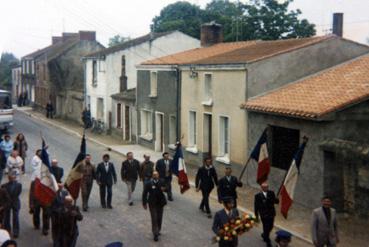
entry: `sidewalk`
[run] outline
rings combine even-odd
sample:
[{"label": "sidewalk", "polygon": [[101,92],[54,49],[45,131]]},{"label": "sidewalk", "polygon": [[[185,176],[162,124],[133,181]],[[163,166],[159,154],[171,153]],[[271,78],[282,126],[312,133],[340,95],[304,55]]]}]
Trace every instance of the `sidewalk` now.
[{"label": "sidewalk", "polygon": [[[284,229],[291,232],[296,237],[306,242],[306,246],[311,246],[310,227],[310,223],[311,209],[308,209],[297,204],[293,204],[289,212],[289,217],[286,221],[279,213],[275,220],[275,224],[276,228]],[[339,225],[340,237],[341,242],[339,246],[369,246],[369,234],[367,234],[366,230],[369,226],[368,220],[360,219],[354,219],[349,217],[339,216],[338,221]],[[151,160],[155,161],[161,157],[161,153],[156,152],[150,149],[137,145],[122,145],[122,142],[111,137],[104,135],[93,134],[88,131],[86,137],[87,140],[91,141],[103,146],[107,147],[108,150],[124,155],[131,150],[135,154],[135,158],[141,161],[143,160],[143,154],[147,154],[151,156]],[[61,129],[69,133],[81,136],[81,126],[79,124],[59,119],[46,119],[44,115],[40,113],[32,111],[32,109],[23,107],[18,109],[17,110],[37,119],[45,122],[51,125]],[[258,190],[249,186],[244,185],[243,189],[238,189],[239,195],[239,209],[246,212],[252,212],[253,208],[253,195],[258,192]],[[194,177],[198,168],[189,164],[188,163],[187,168],[191,186],[194,186]],[[212,194],[213,199],[217,199],[215,193]]]}]

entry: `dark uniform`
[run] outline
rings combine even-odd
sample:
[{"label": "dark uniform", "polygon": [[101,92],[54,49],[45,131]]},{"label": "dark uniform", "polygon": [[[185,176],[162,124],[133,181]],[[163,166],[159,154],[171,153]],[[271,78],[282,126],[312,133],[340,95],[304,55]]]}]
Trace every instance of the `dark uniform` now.
[{"label": "dark uniform", "polygon": [[214,167],[212,166],[207,167],[206,165],[202,166],[198,170],[195,181],[196,188],[200,189],[202,193],[202,200],[199,209],[203,211],[205,206],[206,213],[210,214],[211,213],[209,205],[209,196],[214,187],[214,185],[218,186],[218,180],[216,171]]},{"label": "dark uniform", "polygon": [[57,194],[51,208],[51,215],[52,229],[52,233],[53,247],[60,247],[64,245],[62,245],[63,237],[62,219],[62,215],[64,208],[64,198],[68,195],[68,191],[64,189],[57,190]]},{"label": "dark uniform", "polygon": [[77,222],[82,220],[83,216],[77,206],[71,206],[68,208],[64,207],[63,211],[61,212],[62,242],[62,247],[75,247],[79,233]]},{"label": "dark uniform", "polygon": [[4,223],[5,213],[10,206],[10,197],[6,189],[2,187],[0,187],[0,222],[2,225],[3,221]]},{"label": "dark uniform", "polygon": [[165,196],[163,192],[165,189],[166,183],[160,179],[156,180],[151,178],[145,185],[142,196],[142,202],[145,207],[148,203],[151,217],[152,227],[152,232],[154,236],[155,240],[157,240],[157,238],[160,233],[162,224],[163,210],[167,202]]},{"label": "dark uniform", "polygon": [[260,216],[263,226],[263,232],[262,236],[264,240],[269,246],[271,245],[271,241],[269,237],[274,225],[274,219],[276,215],[274,204],[278,204],[279,200],[275,195],[273,191],[268,190],[266,193],[266,197],[262,192],[260,192],[255,195],[254,202],[254,209],[255,217],[258,218]]},{"label": "dark uniform", "polygon": [[[218,234],[219,230],[223,229],[224,224],[228,223],[231,219],[235,219],[239,216],[239,212],[235,207],[228,212],[227,212],[225,208],[215,213],[212,229],[215,234]],[[236,236],[231,239],[226,241],[222,239],[222,240],[219,241],[219,247],[234,247],[238,246],[238,237]]]},{"label": "dark uniform", "polygon": [[86,211],[87,211],[88,207],[88,203],[89,197],[92,189],[93,183],[94,178],[95,180],[95,166],[92,164],[88,162],[84,161],[82,167],[82,171],[83,175],[81,183],[82,206],[83,210]]},{"label": "dark uniform", "polygon": [[50,209],[46,207],[41,206],[37,199],[35,198],[34,193],[34,181],[32,181],[30,186],[29,197],[29,204],[30,212],[33,216],[33,224],[35,229],[39,229],[40,227],[40,215],[42,210],[42,232],[46,235],[48,232],[50,225],[49,223],[50,219]]},{"label": "dark uniform", "polygon": [[[2,189],[3,187],[7,192],[10,198],[10,201],[9,206],[5,212],[4,228],[10,233],[13,233],[14,238],[17,238],[19,234],[19,212],[21,205],[21,203],[19,197],[22,191],[22,184],[16,181],[9,181],[9,182],[2,185]],[[11,215],[12,217],[12,225],[11,222]]]},{"label": "dark uniform", "polygon": [[226,197],[230,197],[233,199],[235,209],[237,206],[237,193],[236,188],[238,187],[242,187],[242,183],[234,176],[225,176],[219,180],[218,187],[218,199],[221,203],[223,197],[224,198]]},{"label": "dark uniform", "polygon": [[140,166],[140,178],[143,182],[143,184],[151,179],[153,171],[154,171],[154,163],[151,161],[143,161]]},{"label": "dark uniform", "polygon": [[62,179],[64,174],[64,171],[62,167],[56,166],[51,166],[50,171],[51,169],[51,172],[54,176],[57,182],[58,183],[62,183]]},{"label": "dark uniform", "polygon": [[53,118],[54,107],[52,103],[50,102],[52,101],[49,101],[46,106],[46,117],[49,118]]},{"label": "dark uniform", "polygon": [[172,181],[172,160],[170,159],[164,160],[166,159],[159,159],[156,163],[156,171],[158,171],[160,179],[162,179],[165,181],[166,185],[168,200],[171,201],[173,200],[172,193],[171,183]]}]

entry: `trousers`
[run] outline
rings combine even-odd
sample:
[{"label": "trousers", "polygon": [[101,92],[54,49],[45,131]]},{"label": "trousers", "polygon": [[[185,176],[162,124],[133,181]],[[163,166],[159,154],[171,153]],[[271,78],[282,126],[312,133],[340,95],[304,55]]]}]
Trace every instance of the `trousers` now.
[{"label": "trousers", "polygon": [[127,185],[128,197],[128,201],[129,203],[133,202],[133,198],[132,195],[135,189],[136,185],[136,180],[131,181],[127,180],[129,181],[125,181],[126,185]]},{"label": "trousers", "polygon": [[153,206],[149,205],[150,213],[151,216],[152,230],[153,235],[156,236],[160,233],[162,224],[163,212],[163,207]]},{"label": "trousers", "polygon": [[88,202],[93,185],[93,181],[92,179],[90,180],[83,180],[81,184],[81,188],[82,202],[82,207],[83,209],[87,209],[88,207]]},{"label": "trousers", "polygon": [[19,233],[19,209],[11,208],[10,208],[6,210],[4,223],[4,227],[10,234],[13,233],[13,235],[18,235]]},{"label": "trousers", "polygon": [[101,206],[107,206],[105,205],[111,206],[112,198],[112,185],[102,184],[100,186],[100,196]]}]

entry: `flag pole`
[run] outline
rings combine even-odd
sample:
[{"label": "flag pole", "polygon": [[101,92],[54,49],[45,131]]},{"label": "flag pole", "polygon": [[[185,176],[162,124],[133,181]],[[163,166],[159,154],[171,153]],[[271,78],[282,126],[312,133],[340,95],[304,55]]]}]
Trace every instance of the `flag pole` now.
[{"label": "flag pole", "polygon": [[247,161],[244,167],[243,166],[243,170],[242,170],[240,175],[238,179],[240,182],[248,165],[251,159],[251,156],[250,156]]}]

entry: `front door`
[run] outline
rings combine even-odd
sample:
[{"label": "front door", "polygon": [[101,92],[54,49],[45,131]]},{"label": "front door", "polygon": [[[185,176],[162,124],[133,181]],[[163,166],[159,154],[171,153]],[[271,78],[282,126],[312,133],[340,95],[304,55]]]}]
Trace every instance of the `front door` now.
[{"label": "front door", "polygon": [[212,153],[212,115],[210,114],[205,113],[204,115],[203,128],[203,155],[206,157],[211,157]]},{"label": "front door", "polygon": [[155,117],[156,121],[155,122],[156,126],[155,131],[156,131],[155,138],[155,151],[159,152],[163,152],[164,150],[164,133],[163,114],[161,113],[156,113]]},{"label": "front door", "polygon": [[129,141],[130,139],[130,108],[129,106],[125,106],[125,116],[124,118],[125,122],[124,126],[125,124],[125,130],[124,128],[125,134],[125,140]]}]

